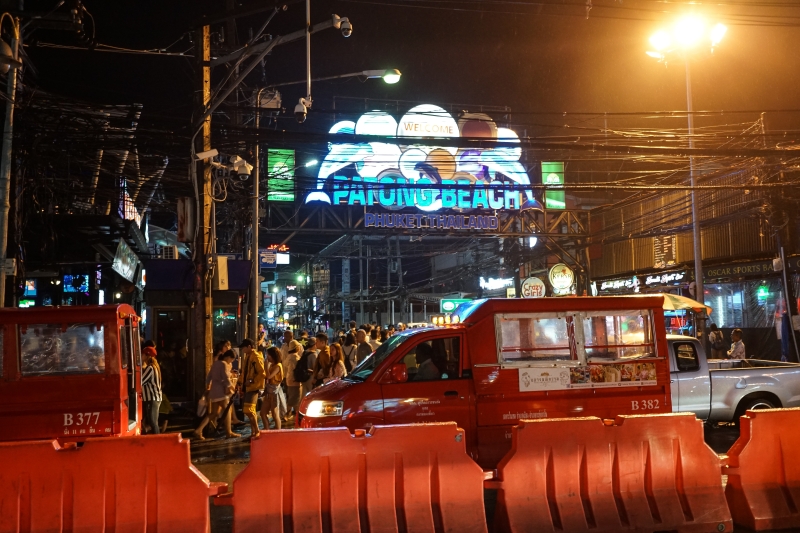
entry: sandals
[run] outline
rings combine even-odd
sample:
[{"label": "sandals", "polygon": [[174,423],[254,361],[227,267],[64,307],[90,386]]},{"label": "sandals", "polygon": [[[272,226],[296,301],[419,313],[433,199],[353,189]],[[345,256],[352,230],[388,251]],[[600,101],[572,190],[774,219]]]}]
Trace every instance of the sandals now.
[{"label": "sandals", "polygon": [[192,434],[192,438],[196,439],[201,441],[206,440],[200,432],[194,431]]},{"label": "sandals", "polygon": [[226,435],[226,438],[238,438],[242,437],[242,434],[241,434],[233,432]]}]

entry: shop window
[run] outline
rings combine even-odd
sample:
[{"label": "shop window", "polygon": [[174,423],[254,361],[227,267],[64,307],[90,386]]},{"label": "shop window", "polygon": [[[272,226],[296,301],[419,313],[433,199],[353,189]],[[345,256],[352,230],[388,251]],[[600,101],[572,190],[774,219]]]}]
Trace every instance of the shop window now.
[{"label": "shop window", "polygon": [[101,373],[105,372],[104,339],[102,325],[76,323],[67,325],[65,330],[61,324],[31,324],[20,327],[22,376],[50,374]]},{"label": "shop window", "polygon": [[213,332],[213,338],[215,347],[220,342],[224,340],[234,342],[237,338],[237,307],[218,307],[214,309]]},{"label": "shop window", "polygon": [[529,361],[562,361],[575,359],[575,351],[570,349],[570,338],[569,331],[572,327],[572,317],[555,315],[547,316],[530,316],[522,317],[506,315],[498,318],[499,322],[500,363],[511,363]]},{"label": "shop window", "polygon": [[781,283],[779,279],[749,281],[726,283],[709,283],[705,285],[705,303],[713,308],[711,315],[712,322],[721,328],[729,329],[734,328],[771,328],[775,326],[776,315],[780,316],[784,309]]},{"label": "shop window", "polygon": [[610,315],[608,311],[586,313],[582,316],[585,349],[587,357],[591,359],[614,360],[620,360],[655,356],[655,344],[653,339],[651,315],[649,311],[635,311],[620,311]]},{"label": "shop window", "polygon": [[674,347],[676,358],[676,362],[678,371],[682,372],[697,371],[699,368],[699,361],[697,352],[693,343],[675,343]]}]

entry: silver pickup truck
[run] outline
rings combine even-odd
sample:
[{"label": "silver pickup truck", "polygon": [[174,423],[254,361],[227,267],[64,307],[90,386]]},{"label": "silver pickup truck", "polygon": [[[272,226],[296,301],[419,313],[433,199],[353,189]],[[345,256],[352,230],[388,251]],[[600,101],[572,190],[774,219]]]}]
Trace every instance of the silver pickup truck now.
[{"label": "silver pickup truck", "polygon": [[762,409],[778,407],[800,407],[800,364],[753,359],[733,360],[706,359],[704,349],[696,338],[669,334],[668,341],[670,356],[671,390],[673,412],[694,412],[698,418],[710,421],[735,421],[749,409]]}]

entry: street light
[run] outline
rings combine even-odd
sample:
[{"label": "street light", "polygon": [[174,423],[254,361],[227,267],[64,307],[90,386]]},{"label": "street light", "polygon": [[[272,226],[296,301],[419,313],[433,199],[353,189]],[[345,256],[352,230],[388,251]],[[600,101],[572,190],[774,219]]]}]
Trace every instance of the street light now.
[{"label": "street light", "polygon": [[[689,52],[704,43],[708,44],[711,51],[720,43],[727,31],[727,27],[720,23],[710,27],[703,18],[688,16],[678,20],[670,30],[661,30],[652,35],[649,41],[656,51],[646,51],[647,55],[665,63],[669,57],[677,54],[681,56],[685,64],[688,126],[688,137],[690,151],[694,148],[693,104],[692,100]],[[695,280],[695,299],[704,304],[701,230],[698,210],[694,161],[690,154],[690,170],[691,204],[693,227],[693,245]],[[698,335],[702,328],[697,327]]]},{"label": "street light", "polygon": [[[397,69],[386,69],[382,70],[367,70],[331,76],[315,78],[311,81],[315,82],[346,78],[357,77],[367,79],[383,79],[384,83],[391,84],[399,83],[402,73]],[[296,80],[294,81],[278,83],[269,85],[269,87],[278,87],[297,84],[306,83],[306,80]]]},{"label": "street light", "polygon": [[669,30],[659,30],[650,37],[649,41],[655,50],[647,51],[647,55],[665,62],[670,54],[677,52],[685,53],[705,42],[709,43],[711,51],[721,42],[727,31],[727,27],[720,22],[710,28],[704,19],[699,17],[688,16],[680,19]]}]

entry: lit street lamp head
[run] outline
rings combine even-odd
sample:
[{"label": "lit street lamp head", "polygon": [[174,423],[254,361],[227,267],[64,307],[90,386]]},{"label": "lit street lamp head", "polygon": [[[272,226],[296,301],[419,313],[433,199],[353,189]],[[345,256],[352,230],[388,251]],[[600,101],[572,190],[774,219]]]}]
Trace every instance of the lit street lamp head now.
[{"label": "lit street lamp head", "polygon": [[400,81],[401,76],[401,72],[397,69],[388,69],[384,70],[366,70],[359,73],[366,78],[371,79],[382,78],[386,84],[394,84]]},{"label": "lit street lamp head", "polygon": [[678,51],[687,51],[695,48],[707,41],[712,49],[720,43],[728,28],[719,22],[710,29],[703,18],[688,16],[677,21],[670,30],[659,30],[650,37],[649,42],[654,49],[646,52],[648,56],[661,60],[665,60],[668,54]]}]

